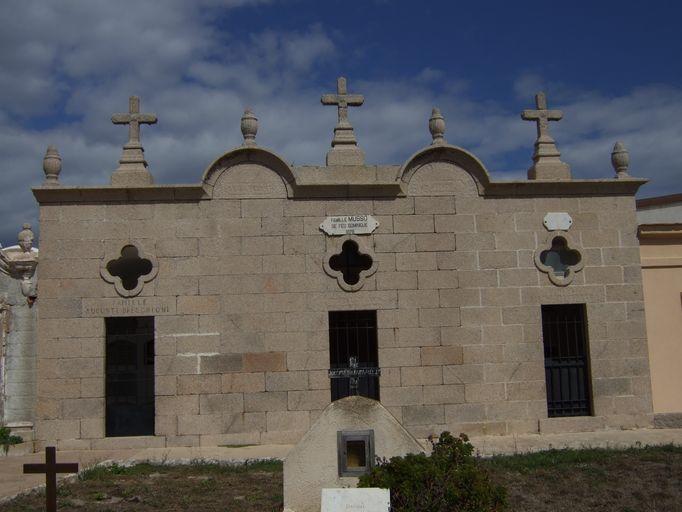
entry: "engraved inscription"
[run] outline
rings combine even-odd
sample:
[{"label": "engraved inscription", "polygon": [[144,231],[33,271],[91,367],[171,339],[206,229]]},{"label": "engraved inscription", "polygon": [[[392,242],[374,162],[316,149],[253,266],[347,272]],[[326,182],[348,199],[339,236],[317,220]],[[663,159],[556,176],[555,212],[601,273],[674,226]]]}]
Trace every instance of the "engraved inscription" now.
[{"label": "engraved inscription", "polygon": [[328,217],[320,224],[320,229],[329,235],[369,234],[373,232],[380,224],[373,216],[364,214],[358,215],[349,215]]},{"label": "engraved inscription", "polygon": [[388,512],[390,509],[390,489],[367,488],[355,489],[351,488],[347,489],[322,489],[321,502],[321,512],[359,512],[363,511],[380,512]]},{"label": "engraved inscription", "polygon": [[118,299],[84,299],[82,306],[82,317],[105,317],[128,316],[143,316],[172,315],[176,314],[176,302],[174,298],[157,298],[153,297],[143,298],[138,297],[128,299],[124,298]]}]

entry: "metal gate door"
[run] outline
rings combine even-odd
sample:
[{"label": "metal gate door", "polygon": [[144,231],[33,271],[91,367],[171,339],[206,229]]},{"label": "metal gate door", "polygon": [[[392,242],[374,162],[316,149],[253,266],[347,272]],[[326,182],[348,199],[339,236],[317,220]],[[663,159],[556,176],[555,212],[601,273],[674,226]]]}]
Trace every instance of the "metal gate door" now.
[{"label": "metal gate door", "polygon": [[154,405],[154,317],[122,317],[106,319],[106,419],[105,424],[107,437],[125,436],[154,435],[155,414]]},{"label": "metal gate door", "polygon": [[542,305],[542,323],[545,361],[548,413],[548,417],[578,416],[591,415],[592,411],[586,317],[584,304],[572,304],[568,305]]},{"label": "metal gate door", "polygon": [[379,401],[379,379],[380,371],[378,364],[377,329],[376,311],[340,311],[329,313],[330,361],[331,397],[332,401],[352,395],[359,395],[374,399]]}]

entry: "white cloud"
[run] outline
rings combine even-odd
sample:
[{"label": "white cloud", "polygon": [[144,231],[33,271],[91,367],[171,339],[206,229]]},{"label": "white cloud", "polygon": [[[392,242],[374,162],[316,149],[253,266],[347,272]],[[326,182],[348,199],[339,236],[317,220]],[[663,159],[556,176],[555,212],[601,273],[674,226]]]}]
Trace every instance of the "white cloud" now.
[{"label": "white cloud", "polygon": [[[0,3],[0,185],[3,191],[0,203],[0,242],[12,243],[22,222],[37,217],[29,187],[42,182],[41,160],[47,144],[56,144],[63,157],[62,181],[69,185],[108,183],[127,135],[126,128],[110,124],[111,113],[125,111],[129,94],[140,95],[142,110],[158,114],[159,124],[141,128],[149,166],[158,183],[197,183],[205,167],[219,155],[242,142],[238,122],[245,106],[253,107],[260,120],[259,141],[297,164],[320,164],[328,150],[337,114],[334,108],[320,106],[319,95],[335,90],[335,76],[320,75],[322,70],[338,64],[344,53],[358,50],[341,45],[340,36],[318,25],[287,32],[257,29],[241,40],[211,25],[215,16],[229,17],[229,8],[268,2],[204,0],[197,2],[170,0],[162,2],[63,1],[46,3],[23,0]],[[519,111],[532,106],[532,95],[541,87],[548,87],[550,105],[565,110],[565,120],[551,126],[564,160],[571,164],[576,177],[611,177],[609,157],[613,142],[623,139],[631,152],[633,173],[656,178],[648,193],[663,193],[677,189],[682,161],[678,148],[682,133],[682,89],[653,85],[616,97],[572,88],[570,84],[545,81],[541,76],[522,74],[512,88],[519,98],[514,110],[494,100],[473,100],[473,84],[449,79],[445,69],[423,68],[379,81],[349,75],[349,91],[365,94],[365,106],[351,109],[350,116],[369,163],[399,163],[430,141],[427,125],[432,106],[440,107],[447,120],[447,140],[475,152],[498,178],[520,178],[529,164],[535,133],[534,125],[520,120]]]}]

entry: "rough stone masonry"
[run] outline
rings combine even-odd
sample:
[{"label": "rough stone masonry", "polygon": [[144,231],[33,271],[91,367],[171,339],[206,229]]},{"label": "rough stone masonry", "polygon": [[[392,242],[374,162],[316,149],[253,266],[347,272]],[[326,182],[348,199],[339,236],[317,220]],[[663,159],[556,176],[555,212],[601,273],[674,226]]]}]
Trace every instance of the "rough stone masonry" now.
[{"label": "rough stone masonry", "polygon": [[[561,119],[561,111],[548,110],[544,94],[522,117],[538,123],[538,138],[528,180],[494,181],[478,157],[445,141],[445,119],[435,108],[428,123],[432,141],[399,165],[366,165],[349,118],[348,107],[362,105],[364,97],[348,93],[346,79],[338,80],[337,94],[323,95],[322,103],[338,107],[338,122],[326,166],[294,166],[256,142],[258,118],[249,110],[242,119],[243,145],[218,156],[195,185],[154,185],[140,142],[140,123],[156,123],[154,114],[141,114],[139,99],[131,98],[129,114],[116,114],[112,121],[132,126],[111,185],[70,187],[60,185],[61,159],[53,147],[46,156],[46,183],[33,191],[40,205],[40,255],[35,426],[38,445],[57,443],[61,449],[297,442],[336,394],[355,392],[376,398],[418,439],[445,430],[476,435],[631,428],[650,425],[652,410],[634,196],[645,180],[633,178],[622,168],[613,178],[594,180],[573,179],[549,132],[548,121]],[[322,227],[329,217],[358,216],[375,221],[328,234]],[[329,369],[347,367],[349,385],[332,383]],[[354,318],[358,311],[371,320],[361,329],[350,322],[337,325],[335,318]]]}]

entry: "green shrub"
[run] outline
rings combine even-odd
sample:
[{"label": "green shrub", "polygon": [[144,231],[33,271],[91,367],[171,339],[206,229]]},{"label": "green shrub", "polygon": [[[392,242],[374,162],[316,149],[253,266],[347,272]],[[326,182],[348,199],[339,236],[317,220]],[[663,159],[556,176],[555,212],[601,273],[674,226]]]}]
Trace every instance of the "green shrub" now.
[{"label": "green shrub", "polygon": [[11,445],[19,444],[23,442],[23,440],[20,436],[11,434],[11,429],[8,427],[0,426],[0,446],[3,450],[6,456]]},{"label": "green shrub", "polygon": [[507,510],[506,489],[491,482],[487,472],[473,455],[474,450],[466,435],[462,434],[457,438],[444,431],[434,444],[431,455],[413,454],[387,459],[379,459],[370,474],[361,477],[357,487],[390,488],[392,511],[399,512],[499,512]]}]

